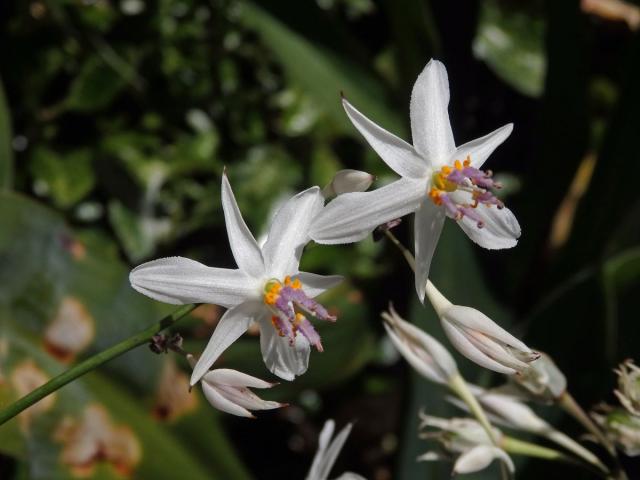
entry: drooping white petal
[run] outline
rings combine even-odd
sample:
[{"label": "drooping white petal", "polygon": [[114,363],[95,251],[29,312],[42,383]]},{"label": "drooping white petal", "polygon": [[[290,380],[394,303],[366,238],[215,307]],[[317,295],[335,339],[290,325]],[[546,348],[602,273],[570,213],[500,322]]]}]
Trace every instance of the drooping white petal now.
[{"label": "drooping white petal", "polygon": [[387,165],[402,177],[413,178],[424,178],[428,173],[428,165],[424,159],[415,151],[414,147],[376,124],[365,116],[354,107],[346,100],[346,99],[342,99],[343,106],[348,116],[354,125]]},{"label": "drooping white petal", "polygon": [[302,282],[305,293],[311,298],[315,297],[341,283],[344,279],[344,277],[337,275],[332,275],[328,276],[315,274],[307,272],[299,272],[297,276],[300,281]]},{"label": "drooping white petal", "polygon": [[444,164],[455,149],[455,145],[448,114],[449,94],[449,86],[447,73],[443,64],[436,60],[431,60],[424,69],[417,79],[412,91],[410,105],[410,114],[413,146],[433,167],[438,168]]},{"label": "drooping white petal", "polygon": [[294,345],[290,345],[288,338],[279,336],[275,329],[270,322],[268,317],[262,317],[259,323],[260,329],[260,343],[262,355],[266,366],[272,373],[285,380],[291,381],[297,376],[301,375],[307,370],[308,366],[310,351],[310,346],[304,335],[296,335]]},{"label": "drooping white petal", "polygon": [[254,280],[241,271],[237,270],[209,267],[190,259],[182,257],[169,257],[155,260],[145,263],[133,269],[129,277],[132,287],[141,293],[159,301],[172,304],[205,303],[217,304],[228,308],[238,304],[249,298],[256,297],[257,285]]},{"label": "drooping white petal", "polygon": [[277,211],[271,224],[267,240],[263,248],[266,270],[269,275],[277,278],[297,272],[298,265],[302,251],[309,239],[308,233],[312,222],[323,206],[323,198],[318,187],[312,187],[296,195],[290,199]]},{"label": "drooping white petal", "polygon": [[490,207],[479,205],[475,210],[480,217],[484,225],[483,228],[478,228],[476,221],[464,216],[458,223],[470,239],[482,247],[488,249],[502,249],[511,248],[515,246],[521,233],[520,226],[516,218],[508,208],[499,209],[494,206]]},{"label": "drooping white petal", "polygon": [[226,174],[223,174],[222,183],[222,203],[229,242],[234,258],[240,269],[253,277],[261,277],[264,272],[264,263],[261,251],[255,239],[249,230],[240,212]]},{"label": "drooping white petal", "polygon": [[310,235],[312,239],[321,244],[335,244],[356,242],[364,238],[378,226],[415,211],[426,194],[426,185],[424,181],[403,178],[381,188],[368,192],[347,193],[339,196],[328,204],[316,218],[311,227]]},{"label": "drooping white petal", "polygon": [[457,305],[453,305],[442,314],[447,321],[459,324],[469,329],[476,330],[496,339],[514,348],[525,352],[530,350],[524,343],[512,335],[480,311],[470,307]]},{"label": "drooping white petal", "polygon": [[444,209],[436,205],[428,199],[424,199],[416,213],[414,227],[415,259],[415,285],[420,301],[424,304],[425,290],[427,281],[434,252],[441,233],[445,218]]},{"label": "drooping white petal", "polygon": [[205,374],[202,379],[203,382],[209,382],[231,386],[239,387],[262,388],[271,388],[274,384],[238,371],[230,369],[215,369]]},{"label": "drooping white petal", "polygon": [[477,349],[461,331],[458,327],[445,320],[440,321],[443,329],[449,340],[458,351],[473,362],[487,369],[508,375],[514,374],[516,372],[514,369],[506,367],[487,356]]},{"label": "drooping white petal", "polygon": [[311,466],[307,475],[306,480],[315,480],[319,479],[319,474],[325,455],[327,449],[335,428],[335,423],[331,418],[325,422],[318,439],[318,447]]},{"label": "drooping white petal", "polygon": [[253,320],[264,313],[264,307],[261,301],[247,301],[232,308],[223,315],[203,352],[195,365],[191,376],[190,383],[193,386],[207,373],[209,369],[222,353],[246,331]]},{"label": "drooping white petal", "polygon": [[366,480],[366,478],[358,474],[351,472],[346,472],[341,475],[341,476],[336,478],[335,480]]},{"label": "drooping white petal", "polygon": [[513,124],[509,123],[484,136],[468,142],[456,148],[454,153],[449,159],[449,164],[456,160],[464,161],[469,156],[471,160],[471,166],[480,169],[485,162],[495,149],[505,141],[510,135],[513,129]]},{"label": "drooping white petal", "polygon": [[453,473],[458,474],[470,473],[479,471],[489,466],[494,459],[498,459],[504,462],[510,472],[514,473],[515,469],[514,465],[510,457],[503,450],[493,446],[483,445],[479,445],[469,450],[461,455],[454,464]]},{"label": "drooping white petal", "polygon": [[219,410],[233,415],[251,418],[255,418],[248,410],[227,398],[214,386],[203,382],[202,385],[202,389],[206,399],[215,408]]},{"label": "drooping white petal", "polygon": [[384,326],[389,337],[396,348],[409,364],[421,375],[431,381],[438,384],[444,384],[447,380],[435,366],[434,364],[427,359],[421,357],[408,346],[402,339],[389,325],[385,323]]}]

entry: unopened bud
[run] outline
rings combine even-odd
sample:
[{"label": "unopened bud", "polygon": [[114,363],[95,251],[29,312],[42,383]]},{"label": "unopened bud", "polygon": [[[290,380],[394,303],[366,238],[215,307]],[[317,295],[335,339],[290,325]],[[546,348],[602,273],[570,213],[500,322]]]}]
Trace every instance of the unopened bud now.
[{"label": "unopened bud", "polygon": [[614,370],[618,375],[618,389],[613,391],[623,406],[631,413],[640,417],[640,368],[633,363],[633,360],[627,360],[619,366],[618,370]]},{"label": "unopened bud", "polygon": [[323,194],[326,199],[346,193],[355,192],[364,192],[369,188],[375,179],[374,176],[366,172],[350,169],[345,169],[337,172],[330,183],[323,189]]}]

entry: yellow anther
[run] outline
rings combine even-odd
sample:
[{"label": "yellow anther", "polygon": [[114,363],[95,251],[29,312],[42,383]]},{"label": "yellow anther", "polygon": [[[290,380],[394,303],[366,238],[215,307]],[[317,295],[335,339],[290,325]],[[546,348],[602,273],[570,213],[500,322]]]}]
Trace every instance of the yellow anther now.
[{"label": "yellow anther", "polygon": [[449,175],[452,171],[452,167],[448,166],[444,166],[441,168],[441,172],[446,175]]},{"label": "yellow anther", "polygon": [[455,160],[454,163],[454,165],[457,170],[461,170],[462,168],[462,164],[459,160]]},{"label": "yellow anther", "polygon": [[291,287],[294,289],[301,289],[302,287],[302,285],[299,279],[297,278],[296,277],[292,283]]},{"label": "yellow anther", "polygon": [[436,188],[432,188],[428,194],[429,196],[436,205],[440,205],[442,202],[440,198],[441,191],[440,190]]},{"label": "yellow anther", "polygon": [[291,284],[291,278],[288,274],[287,276],[285,276],[284,280],[284,284],[288,286]]},{"label": "yellow anther", "polygon": [[299,313],[296,313],[295,318],[295,324],[296,326],[306,319],[306,318],[303,314]]}]

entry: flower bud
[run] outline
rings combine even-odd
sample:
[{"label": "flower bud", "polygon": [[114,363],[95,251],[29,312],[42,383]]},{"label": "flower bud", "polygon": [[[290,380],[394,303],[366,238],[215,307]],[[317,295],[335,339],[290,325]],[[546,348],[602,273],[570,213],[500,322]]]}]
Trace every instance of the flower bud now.
[{"label": "flower bud", "polygon": [[566,378],[550,357],[544,353],[539,353],[540,358],[531,364],[531,368],[523,372],[522,375],[511,377],[511,379],[528,397],[544,403],[551,403],[558,399],[566,391],[567,385]]},{"label": "flower bud", "polygon": [[381,314],[385,322],[384,326],[390,338],[395,346],[411,366],[421,375],[435,383],[444,384],[448,383],[451,377],[458,373],[455,361],[446,348],[435,339],[419,328],[401,318],[391,305],[389,311]]},{"label": "flower bud", "polygon": [[374,176],[366,172],[350,169],[337,171],[332,180],[323,190],[324,198],[329,198],[346,193],[355,192],[364,192],[369,188],[375,179]]},{"label": "flower bud", "polygon": [[454,305],[445,298],[429,280],[426,287],[426,294],[439,317],[443,328],[448,338],[458,351],[472,361],[485,368],[501,373],[509,375],[529,369],[529,364],[538,358],[539,354],[531,350],[522,342],[502,328],[481,312],[469,307]]},{"label": "flower bud", "polygon": [[640,369],[633,362],[633,360],[627,360],[619,366],[618,370],[614,370],[618,375],[618,389],[614,391],[620,402],[629,412],[640,417]]}]

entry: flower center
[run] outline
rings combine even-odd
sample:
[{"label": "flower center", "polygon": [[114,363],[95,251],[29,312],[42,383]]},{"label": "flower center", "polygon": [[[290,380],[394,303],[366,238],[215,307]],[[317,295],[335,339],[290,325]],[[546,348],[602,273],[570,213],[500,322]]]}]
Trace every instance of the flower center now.
[{"label": "flower center", "polygon": [[[447,215],[456,220],[461,220],[465,215],[477,222],[477,227],[482,228],[484,224],[476,209],[480,204],[490,207],[495,206],[499,209],[504,208],[504,204],[492,193],[491,189],[498,189],[502,187],[500,183],[494,181],[490,170],[484,171],[471,166],[470,155],[462,162],[456,159],[453,166],[443,166],[440,171],[433,172],[431,183],[431,188],[428,195],[435,204],[444,207]],[[466,195],[467,201],[459,201],[460,196],[454,197],[453,192],[467,192],[470,196]]]},{"label": "flower center", "polygon": [[271,321],[280,336],[289,338],[290,344],[294,343],[296,334],[300,332],[319,352],[323,350],[319,335],[307,317],[309,315],[322,320],[335,321],[336,317],[329,314],[327,310],[320,304],[305,294],[299,279],[286,276],[283,282],[277,279],[271,279],[265,284],[263,298],[264,303],[272,313]]}]

